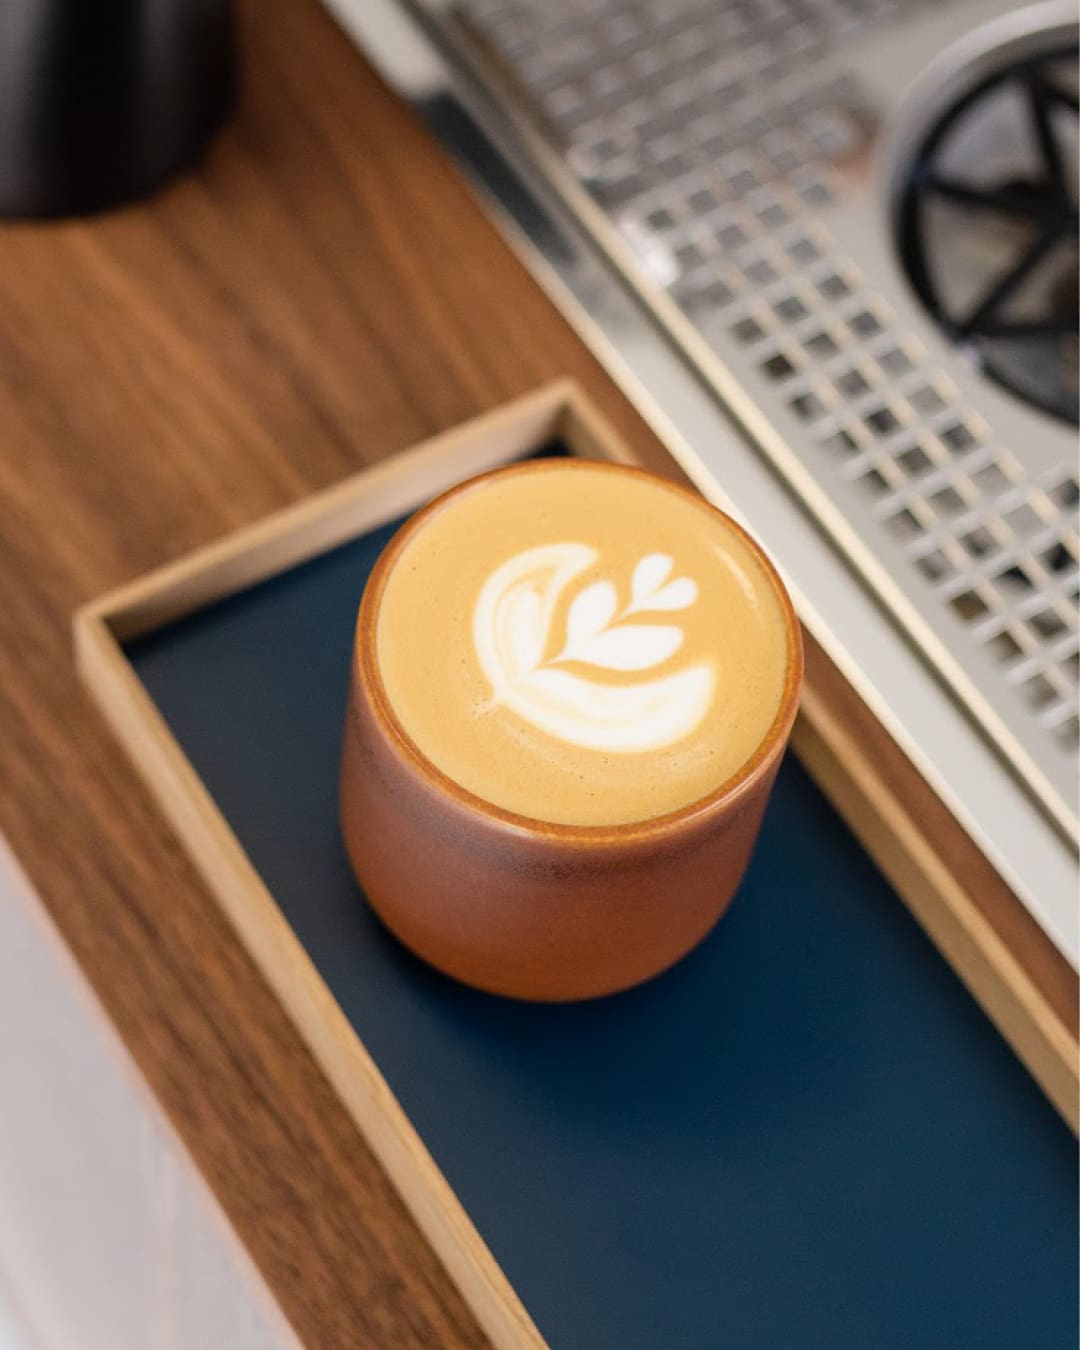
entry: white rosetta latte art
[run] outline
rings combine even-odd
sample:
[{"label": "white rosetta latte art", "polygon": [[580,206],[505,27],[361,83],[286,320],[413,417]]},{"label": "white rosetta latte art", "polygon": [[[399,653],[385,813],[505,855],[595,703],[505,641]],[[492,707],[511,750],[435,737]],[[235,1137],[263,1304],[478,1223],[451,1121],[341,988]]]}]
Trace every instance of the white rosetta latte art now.
[{"label": "white rosetta latte art", "polygon": [[620,609],[615,584],[603,579],[584,586],[569,605],[564,646],[546,660],[555,610],[566,589],[599,558],[597,550],[583,543],[567,542],[531,548],[511,557],[489,576],[482,588],[473,613],[473,637],[480,665],[493,690],[493,698],[542,731],[569,744],[598,751],[631,753],[660,750],[691,733],[705,716],[714,696],[715,674],[710,662],[698,662],[674,673],[633,683],[613,684],[564,668],[571,664],[618,672],[646,672],[670,659],[683,644],[684,631],[673,623],[640,622],[632,616],[676,612],[689,608],[698,597],[697,583],[687,576],[669,579],[675,563],[666,553],[643,555],[632,572],[629,601]]}]

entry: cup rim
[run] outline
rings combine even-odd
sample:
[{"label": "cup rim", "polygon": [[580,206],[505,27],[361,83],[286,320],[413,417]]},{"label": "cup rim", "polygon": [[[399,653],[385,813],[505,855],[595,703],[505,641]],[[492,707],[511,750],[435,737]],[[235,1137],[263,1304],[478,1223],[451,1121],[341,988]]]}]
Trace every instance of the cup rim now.
[{"label": "cup rim", "polygon": [[[352,666],[367,695],[368,702],[395,749],[411,763],[428,785],[460,806],[515,834],[584,845],[629,844],[672,835],[699,825],[743,794],[766,772],[785,745],[798,710],[804,665],[801,626],[789,595],[774,565],[754,538],[738,522],[694,490],[637,466],[575,456],[520,461],[490,469],[451,487],[414,512],[395,533],[378,558],[368,578],[359,606]],[[405,730],[392,705],[376,660],[377,621],[387,580],[404,548],[429,520],[456,499],[500,478],[568,468],[594,469],[647,479],[661,489],[676,493],[723,522],[748,547],[770,581],[784,617],[788,659],[780,701],[774,718],[754,752],[734,773],[704,796],[672,811],[636,821],[597,825],[583,825],[548,821],[510,811],[469,790],[438,768]]]}]

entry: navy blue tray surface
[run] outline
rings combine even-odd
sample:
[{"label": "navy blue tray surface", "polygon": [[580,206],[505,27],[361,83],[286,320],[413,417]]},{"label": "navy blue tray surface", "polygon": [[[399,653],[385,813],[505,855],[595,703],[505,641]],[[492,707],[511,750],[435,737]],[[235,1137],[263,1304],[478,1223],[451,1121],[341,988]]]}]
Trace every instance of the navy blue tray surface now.
[{"label": "navy blue tray surface", "polygon": [[1076,1141],[794,757],[785,761],[751,869],[732,908],[700,949],[645,988],[594,1003],[552,1007],[518,1004],[461,988],[414,959],[385,932],[366,905],[348,868],[336,825],[336,777],[355,610],[368,572],[395,527],[390,525],[127,645],[127,656],[318,970],[553,1350],[1076,1350],[1078,1294]]}]

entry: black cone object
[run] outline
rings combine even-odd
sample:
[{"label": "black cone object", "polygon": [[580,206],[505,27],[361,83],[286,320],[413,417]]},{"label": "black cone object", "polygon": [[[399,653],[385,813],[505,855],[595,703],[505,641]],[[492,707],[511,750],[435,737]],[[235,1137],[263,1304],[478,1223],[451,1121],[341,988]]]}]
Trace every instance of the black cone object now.
[{"label": "black cone object", "polygon": [[234,29],[230,0],[0,0],[0,215],[15,217],[56,217],[97,211],[147,195],[194,161],[224,117],[233,99],[235,72]]}]

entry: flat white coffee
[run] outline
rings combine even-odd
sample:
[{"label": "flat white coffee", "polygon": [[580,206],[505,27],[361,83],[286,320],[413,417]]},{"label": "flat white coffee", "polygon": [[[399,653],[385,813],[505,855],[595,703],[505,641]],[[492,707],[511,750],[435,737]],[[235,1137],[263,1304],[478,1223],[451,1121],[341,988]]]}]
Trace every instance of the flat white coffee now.
[{"label": "flat white coffee", "polygon": [[541,821],[582,825],[614,825],[661,816],[702,799],[732,777],[761,744],[778,712],[790,655],[785,617],[774,579],[732,524],[704,503],[649,476],[583,461],[542,461],[499,472],[449,499],[412,532],[387,578],[376,621],[376,657],[389,702],[403,729],[423,755],[460,786],[500,808]]}]

